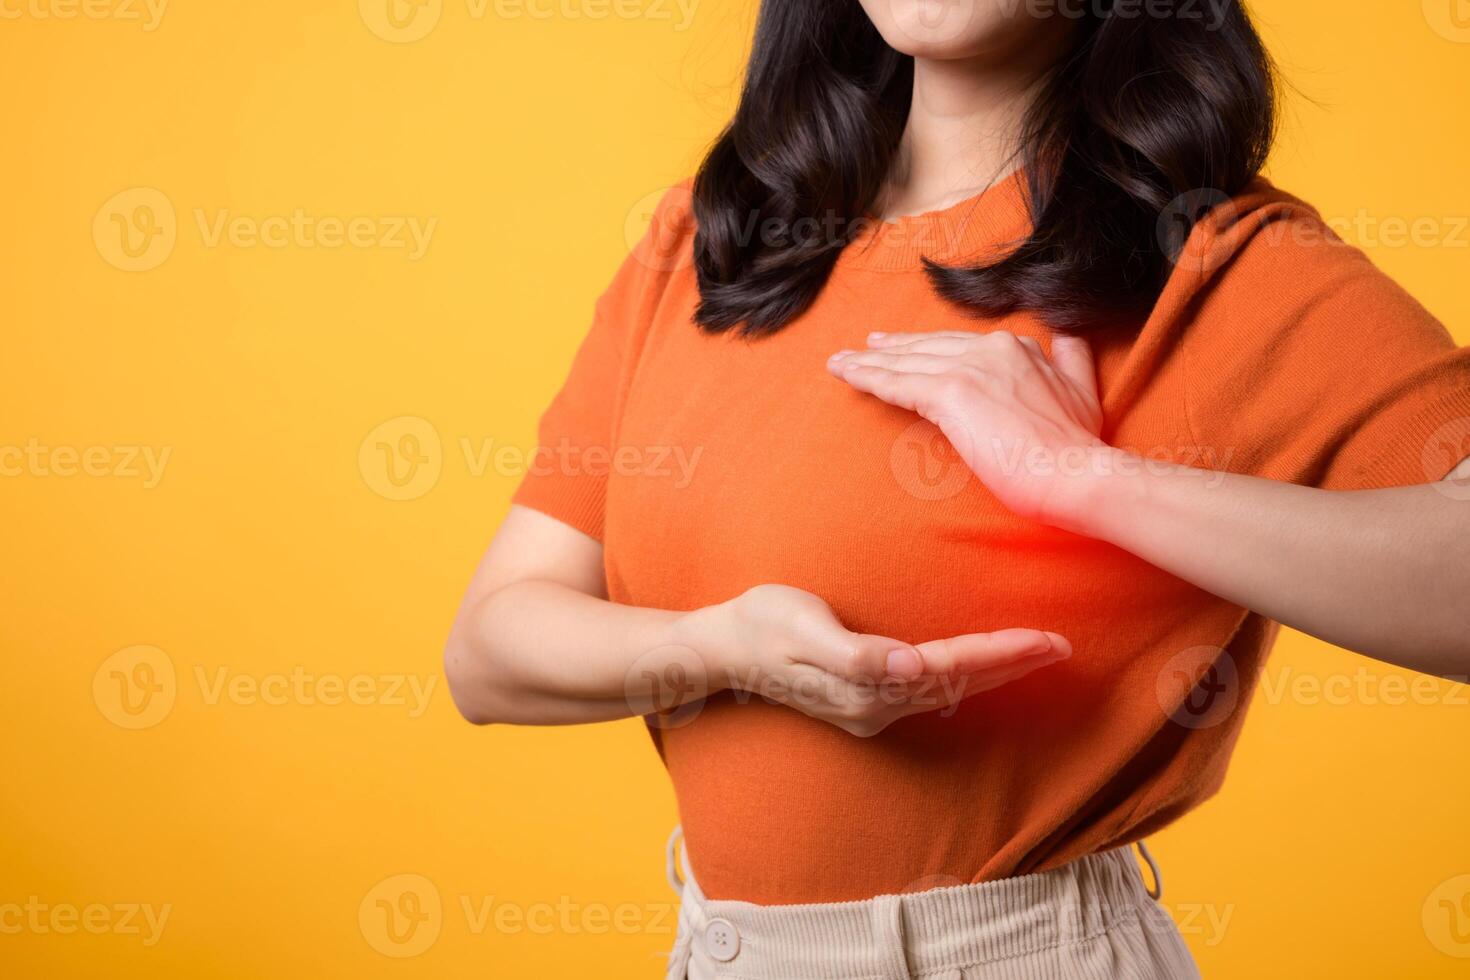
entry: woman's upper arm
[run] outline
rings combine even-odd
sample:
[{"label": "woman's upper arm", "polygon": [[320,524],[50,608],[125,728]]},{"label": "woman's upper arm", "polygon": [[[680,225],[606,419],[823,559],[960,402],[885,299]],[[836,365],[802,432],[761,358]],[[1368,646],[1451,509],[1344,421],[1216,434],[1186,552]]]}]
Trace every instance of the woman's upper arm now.
[{"label": "woman's upper arm", "polygon": [[607,598],[602,544],[596,539],[561,521],[528,507],[514,504],[483,556],[467,591],[465,602],[467,607],[498,590],[516,582],[532,580],[553,582],[598,598]]},{"label": "woman's upper arm", "polygon": [[1451,484],[1457,488],[1470,484],[1470,457],[1466,457],[1461,462],[1442,482]]}]

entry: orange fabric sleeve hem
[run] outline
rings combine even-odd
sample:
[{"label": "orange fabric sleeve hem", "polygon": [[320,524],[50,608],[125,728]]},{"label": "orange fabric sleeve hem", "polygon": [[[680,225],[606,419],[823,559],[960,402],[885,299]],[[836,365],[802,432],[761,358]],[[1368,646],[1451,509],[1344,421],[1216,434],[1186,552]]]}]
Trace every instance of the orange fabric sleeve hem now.
[{"label": "orange fabric sleeve hem", "polygon": [[[512,504],[528,507],[564,523],[599,541],[604,538],[604,488],[599,481],[569,476],[559,473],[538,473],[533,471],[527,474],[512,498]],[[538,452],[538,461],[543,454]]]},{"label": "orange fabric sleeve hem", "polygon": [[1344,483],[1361,488],[1381,488],[1438,482],[1450,473],[1470,452],[1470,446],[1456,453],[1440,445],[1442,429],[1455,428],[1455,443],[1462,446],[1465,435],[1470,432],[1470,387],[1451,391],[1429,402],[1413,401],[1386,408],[1373,416],[1354,440],[1363,445],[1380,447],[1361,465],[1345,472],[1332,474],[1326,484],[1328,488]]}]

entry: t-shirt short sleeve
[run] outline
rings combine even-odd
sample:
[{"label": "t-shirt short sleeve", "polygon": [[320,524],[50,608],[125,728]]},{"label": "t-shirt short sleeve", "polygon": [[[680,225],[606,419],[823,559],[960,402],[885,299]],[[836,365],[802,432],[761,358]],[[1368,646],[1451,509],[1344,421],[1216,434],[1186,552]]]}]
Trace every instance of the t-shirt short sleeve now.
[{"label": "t-shirt short sleeve", "polygon": [[661,296],[673,276],[688,274],[692,258],[692,212],[687,181],[664,192],[653,209],[648,230],[624,260],[610,285],[597,301],[590,328],[579,346],[566,379],[540,418],[537,437],[538,447],[511,502],[542,512],[600,541],[603,536],[607,480],[616,450],[616,434],[622,404],[638,352]]},{"label": "t-shirt short sleeve", "polygon": [[1438,482],[1470,453],[1470,349],[1459,349],[1443,325],[1358,250],[1346,244],[1309,208],[1297,202],[1273,205],[1230,231],[1236,239],[1190,304],[1189,321],[1181,336],[1186,368],[1186,416],[1193,435],[1236,471],[1330,489],[1364,489]]}]

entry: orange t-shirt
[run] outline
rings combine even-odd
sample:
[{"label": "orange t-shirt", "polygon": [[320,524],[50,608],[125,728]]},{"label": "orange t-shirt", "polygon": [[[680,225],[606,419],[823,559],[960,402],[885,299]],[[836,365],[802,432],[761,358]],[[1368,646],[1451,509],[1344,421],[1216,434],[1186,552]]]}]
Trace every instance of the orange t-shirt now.
[{"label": "orange t-shirt", "polygon": [[[1048,343],[1048,331],[1034,314],[977,320],[936,296],[921,268],[922,255],[950,262],[986,255],[1028,227],[1019,175],[956,207],[871,228],[845,250],[816,304],[774,337],[707,336],[691,323],[697,300],[688,187],[675,188],[603,297],[567,381],[541,420],[542,459],[514,499],[603,540],[609,598],[620,603],[681,611],[720,602],[763,582],[800,587],[825,599],[849,628],[912,642],[1018,626],[1059,631],[1074,643],[1074,657],[943,712],[910,717],[865,740],[761,698],[723,692],[653,735],[675,788],[691,866],[709,896],[768,904],[857,900],[934,883],[984,881],[1047,869],[1152,834],[1217,791],[1276,627],[1113,546],[1012,516],[950,453],[935,427],[829,377],[824,363],[839,348],[863,349],[869,331],[1007,330]],[[1328,230],[1314,210],[1262,181],[1199,226],[1156,307],[1135,336],[1096,345],[1108,442],[1147,457],[1329,488],[1383,487],[1437,481],[1470,451],[1470,357],[1420,305]]]}]

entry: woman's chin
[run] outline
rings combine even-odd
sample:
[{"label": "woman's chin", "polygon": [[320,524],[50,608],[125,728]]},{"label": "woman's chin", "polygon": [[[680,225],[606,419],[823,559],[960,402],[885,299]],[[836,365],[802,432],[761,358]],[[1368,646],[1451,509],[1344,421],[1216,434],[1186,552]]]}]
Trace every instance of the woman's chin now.
[{"label": "woman's chin", "polygon": [[1047,31],[1042,18],[1006,12],[1014,6],[992,0],[862,0],[870,18],[890,47],[912,57],[939,61],[969,59],[1014,46]]}]

